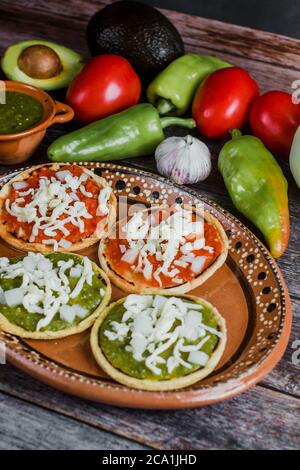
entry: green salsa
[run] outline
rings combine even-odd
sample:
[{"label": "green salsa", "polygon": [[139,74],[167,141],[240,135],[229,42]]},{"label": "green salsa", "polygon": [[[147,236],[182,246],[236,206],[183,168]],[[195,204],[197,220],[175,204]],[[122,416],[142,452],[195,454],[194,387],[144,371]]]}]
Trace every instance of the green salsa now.
[{"label": "green salsa", "polygon": [[[103,279],[94,270],[94,275],[92,281],[92,287],[85,282],[81,291],[78,296],[68,301],[68,305],[72,305],[76,304],[88,310],[86,317],[93,313],[100,303],[103,297],[99,291],[103,289],[106,290],[106,285]],[[37,313],[31,313],[26,310],[23,305],[12,307],[7,306],[0,303],[0,313],[3,315],[13,324],[23,328],[27,331],[34,332],[38,323],[44,316]],[[39,331],[50,331],[57,332],[78,324],[84,319],[76,316],[71,324],[60,318],[59,313],[57,313],[50,323],[45,328],[41,328]],[[45,256],[50,259],[55,269],[59,260],[66,261],[73,258],[76,264],[82,264],[82,261],[75,255],[60,253],[52,253]],[[17,277],[14,279],[10,279],[0,276],[0,285],[4,291],[7,290],[20,287],[22,283],[22,277]],[[78,277],[69,277],[70,269],[66,269],[65,273],[68,279],[71,291],[74,289],[78,281]],[[15,264],[23,258],[19,257],[10,261]]]},{"label": "green salsa", "polygon": [[[126,309],[123,304],[118,304],[104,320],[99,331],[99,339],[103,353],[112,366],[130,376],[140,379],[163,380],[180,377],[194,372],[199,369],[199,365],[193,364],[191,369],[180,364],[170,373],[168,372],[166,362],[159,365],[161,371],[161,375],[156,375],[145,365],[145,361],[136,361],[133,356],[131,351],[127,351],[125,347],[129,345],[131,339],[131,335],[127,335],[122,342],[120,339],[111,340],[103,333],[107,330],[112,330],[111,323],[115,321],[121,323],[123,315]],[[218,330],[218,323],[216,318],[208,307],[203,304],[202,315],[202,323],[217,330]],[[219,339],[216,335],[206,332],[210,337],[200,349],[210,357],[217,346]],[[167,349],[160,356],[167,360],[173,354],[174,344]],[[199,343],[199,338],[194,341],[185,340],[184,345],[194,345]],[[181,356],[183,360],[187,361],[188,352],[182,352]],[[172,331],[180,324],[178,320],[176,320],[171,330]],[[146,359],[151,353],[146,350],[143,355]],[[183,302],[186,299],[182,298]]]},{"label": "green salsa", "polygon": [[43,113],[43,107],[39,101],[29,95],[22,93],[9,91],[5,93],[6,102],[0,105],[0,133],[1,135],[18,133],[31,128],[41,120]]}]

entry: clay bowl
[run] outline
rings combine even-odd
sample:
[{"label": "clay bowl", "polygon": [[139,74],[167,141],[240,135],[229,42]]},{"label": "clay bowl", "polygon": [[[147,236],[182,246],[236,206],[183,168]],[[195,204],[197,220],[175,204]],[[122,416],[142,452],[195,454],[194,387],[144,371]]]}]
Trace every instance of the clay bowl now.
[{"label": "clay bowl", "polygon": [[[64,123],[70,121],[74,116],[74,112],[70,106],[54,100],[48,94],[42,90],[33,86],[19,82],[13,81],[3,81],[4,87],[4,91],[13,91],[29,95],[39,101],[42,106],[43,110],[42,118],[37,124],[30,128],[21,132],[10,134],[0,135],[0,163],[4,165],[19,164],[29,159],[42,140],[48,127],[56,123]],[[5,107],[5,104],[0,105]]]}]

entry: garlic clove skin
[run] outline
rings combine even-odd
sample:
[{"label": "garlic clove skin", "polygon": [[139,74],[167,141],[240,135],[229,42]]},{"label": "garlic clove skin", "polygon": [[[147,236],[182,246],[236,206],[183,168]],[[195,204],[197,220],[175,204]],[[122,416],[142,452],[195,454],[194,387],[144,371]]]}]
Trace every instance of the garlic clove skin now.
[{"label": "garlic clove skin", "polygon": [[155,155],[158,171],[163,175],[171,179],[179,184],[193,184],[199,181],[203,181],[209,176],[212,167],[211,160],[211,154],[209,149],[206,144],[190,135],[183,137],[170,137],[166,139],[156,148]]}]

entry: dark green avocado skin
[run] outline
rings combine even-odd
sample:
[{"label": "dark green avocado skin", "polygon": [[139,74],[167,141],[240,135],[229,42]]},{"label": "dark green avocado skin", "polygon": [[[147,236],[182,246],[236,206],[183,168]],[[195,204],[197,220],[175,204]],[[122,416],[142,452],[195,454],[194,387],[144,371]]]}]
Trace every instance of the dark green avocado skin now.
[{"label": "dark green avocado skin", "polygon": [[87,26],[86,35],[88,46],[92,55],[97,55],[107,53],[117,54],[127,58],[138,74],[149,80],[176,58],[184,54],[184,47],[182,39],[178,31],[173,25],[162,13],[150,6],[134,1],[119,1],[105,7],[96,13],[91,19]]}]

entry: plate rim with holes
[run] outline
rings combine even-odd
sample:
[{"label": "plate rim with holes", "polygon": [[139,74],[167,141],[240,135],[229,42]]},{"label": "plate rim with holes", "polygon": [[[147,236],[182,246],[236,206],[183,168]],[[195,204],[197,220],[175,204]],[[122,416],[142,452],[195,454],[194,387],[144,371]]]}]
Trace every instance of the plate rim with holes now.
[{"label": "plate rim with holes", "polygon": [[[276,281],[278,288],[278,296],[280,300],[275,304],[270,303],[265,309],[269,308],[280,311],[280,322],[269,347],[261,348],[261,359],[243,365],[244,369],[234,374],[233,370],[229,373],[227,379],[215,380],[215,384],[205,387],[181,389],[177,391],[159,392],[150,392],[128,388],[112,382],[102,377],[94,377],[69,368],[52,360],[35,351],[27,343],[11,334],[0,331],[0,340],[6,345],[6,355],[8,362],[19,368],[33,377],[51,386],[70,394],[91,400],[119,406],[123,406],[135,408],[164,409],[190,408],[209,404],[224,400],[240,393],[254,385],[273,369],[284,353],[287,346],[291,328],[292,308],[288,290],[280,270],[275,261],[265,247],[250,230],[235,217],[215,202],[208,199],[192,189],[177,184],[156,174],[136,168],[106,162],[76,163],[93,169],[115,182],[115,195],[126,194],[137,201],[163,203],[162,197],[174,196],[179,204],[182,199],[182,195],[191,201],[202,201],[210,210],[214,214],[230,222],[229,236],[234,227],[247,236],[253,246],[264,259],[270,272]],[[0,187],[18,173],[32,166],[11,170],[0,177]],[[246,263],[252,264],[256,257],[252,254],[246,257]],[[236,256],[241,247],[236,243],[231,255]],[[151,190],[151,181],[156,190]],[[143,194],[147,186],[147,197]],[[258,323],[261,319],[255,318]]]}]

